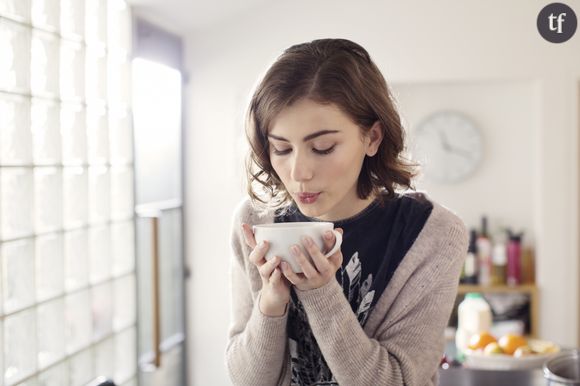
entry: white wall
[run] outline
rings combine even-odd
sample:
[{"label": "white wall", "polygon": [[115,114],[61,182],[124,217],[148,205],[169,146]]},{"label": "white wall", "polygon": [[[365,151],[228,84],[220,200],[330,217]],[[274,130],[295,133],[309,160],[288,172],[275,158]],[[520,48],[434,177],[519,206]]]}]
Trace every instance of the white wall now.
[{"label": "white wall", "polygon": [[462,112],[475,123],[482,133],[484,149],[483,161],[472,176],[459,183],[436,184],[421,176],[416,180],[418,189],[427,191],[435,200],[457,212],[469,227],[480,228],[481,216],[486,214],[492,235],[506,225],[517,231],[523,230],[525,242],[533,245],[535,240],[534,217],[538,215],[534,202],[537,192],[534,188],[534,180],[540,177],[534,163],[538,158],[538,150],[535,143],[539,130],[539,116],[533,107],[539,95],[537,81],[525,80],[503,80],[499,81],[488,81],[448,83],[393,84],[393,90],[408,133],[409,147],[412,152],[414,130],[429,114],[441,110],[452,110]]},{"label": "white wall", "polygon": [[[398,95],[404,117],[412,125],[437,108],[455,107],[474,115],[484,131],[490,153],[484,164],[471,180],[452,186],[426,186],[434,197],[457,212],[470,225],[478,224],[480,214],[485,212],[500,220],[532,232],[537,253],[537,281],[540,288],[540,336],[570,345],[579,345],[578,232],[579,118],[580,32],[569,42],[557,46],[543,41],[536,31],[536,16],[546,2],[523,0],[507,2],[495,1],[381,2],[369,0],[355,2],[316,1],[279,2],[253,9],[187,38],[187,63],[190,74],[187,152],[188,231],[187,246],[192,275],[188,289],[189,300],[190,378],[194,385],[229,385],[223,359],[229,315],[228,265],[229,261],[228,237],[232,210],[245,193],[242,188],[243,115],[249,95],[258,78],[281,51],[289,45],[322,37],[345,37],[360,43],[369,51]],[[566,2],[580,15],[580,0]],[[515,152],[510,143],[520,144]]]}]

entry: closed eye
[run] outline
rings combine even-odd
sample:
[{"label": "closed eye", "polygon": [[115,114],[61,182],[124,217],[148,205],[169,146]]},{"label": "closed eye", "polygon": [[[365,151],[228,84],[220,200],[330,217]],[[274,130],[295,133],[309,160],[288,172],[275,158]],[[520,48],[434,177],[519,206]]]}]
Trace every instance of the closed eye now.
[{"label": "closed eye", "polygon": [[320,150],[313,148],[313,151],[318,154],[323,155],[327,155],[333,152],[335,147],[336,146],[332,146],[332,147],[322,150]]},{"label": "closed eye", "polygon": [[[327,155],[333,152],[335,147],[336,146],[332,146],[332,147],[322,150],[321,150],[314,148],[312,150],[315,154],[322,155]],[[289,153],[290,153],[291,149],[285,150],[278,150],[274,148],[273,149],[272,148],[273,152],[275,155],[285,155]]]}]

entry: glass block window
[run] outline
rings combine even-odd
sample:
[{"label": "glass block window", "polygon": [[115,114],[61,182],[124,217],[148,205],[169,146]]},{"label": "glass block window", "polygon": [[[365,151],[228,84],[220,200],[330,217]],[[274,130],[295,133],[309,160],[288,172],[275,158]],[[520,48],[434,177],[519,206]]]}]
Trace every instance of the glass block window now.
[{"label": "glass block window", "polygon": [[29,385],[80,386],[101,375],[109,376],[119,385],[135,385],[137,366],[136,331],[136,292],[134,232],[133,168],[130,86],[131,15],[126,0],[0,0],[0,177],[0,386]]}]

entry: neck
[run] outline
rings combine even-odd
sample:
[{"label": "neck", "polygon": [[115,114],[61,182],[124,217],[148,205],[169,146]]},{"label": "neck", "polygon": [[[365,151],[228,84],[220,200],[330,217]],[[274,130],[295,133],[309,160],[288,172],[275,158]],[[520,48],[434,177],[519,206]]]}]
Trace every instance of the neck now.
[{"label": "neck", "polygon": [[360,213],[365,209],[376,199],[377,195],[372,195],[364,199],[358,199],[349,208],[348,212],[340,213],[334,215],[328,216],[323,216],[317,219],[324,221],[335,222],[347,219],[355,216]]}]

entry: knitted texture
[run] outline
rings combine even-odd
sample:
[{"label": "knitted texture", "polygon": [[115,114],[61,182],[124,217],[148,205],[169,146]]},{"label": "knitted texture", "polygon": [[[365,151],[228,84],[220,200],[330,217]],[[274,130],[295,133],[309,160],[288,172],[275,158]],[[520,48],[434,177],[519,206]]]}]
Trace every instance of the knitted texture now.
[{"label": "knitted texture", "polygon": [[[434,207],[418,237],[405,256],[369,316],[363,329],[337,281],[333,280],[323,287],[307,291],[295,290],[306,312],[311,328],[322,353],[338,383],[345,386],[408,385],[438,385],[437,368],[444,351],[444,333],[456,296],[459,276],[468,247],[468,233],[463,222],[448,209],[430,200]],[[290,359],[286,329],[288,313],[278,317],[267,317],[260,312],[258,303],[262,281],[256,268],[249,260],[250,249],[245,243],[241,228],[242,221],[251,225],[274,222],[274,213],[260,212],[253,208],[249,199],[244,199],[233,214],[231,233],[231,271],[232,317],[226,350],[227,369],[234,385],[255,386],[290,385]],[[407,194],[420,199],[429,199],[424,193],[412,192]]]}]

